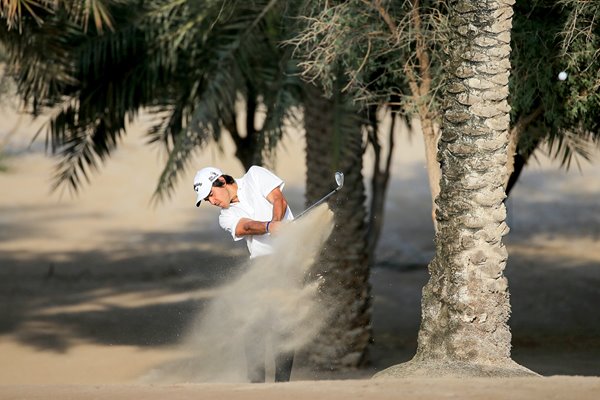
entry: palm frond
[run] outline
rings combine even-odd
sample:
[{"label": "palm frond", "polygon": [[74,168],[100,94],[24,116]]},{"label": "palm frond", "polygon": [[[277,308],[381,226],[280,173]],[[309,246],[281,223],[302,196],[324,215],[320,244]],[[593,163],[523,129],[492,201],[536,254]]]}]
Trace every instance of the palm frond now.
[{"label": "palm frond", "polygon": [[577,132],[567,131],[557,135],[553,135],[547,138],[548,153],[552,158],[560,160],[561,165],[568,170],[571,166],[573,160],[580,170],[581,168],[581,159],[590,162],[594,151],[594,142],[600,142],[598,139],[599,136],[584,132]]},{"label": "palm frond", "polygon": [[71,60],[71,51],[65,44],[70,43],[72,37],[78,33],[76,27],[68,22],[58,17],[49,17],[43,25],[30,24],[23,27],[23,33],[0,29],[0,39],[6,47],[7,57],[7,73],[14,78],[18,86],[18,91],[25,104],[30,106],[35,114],[41,108],[49,106],[56,102],[62,101],[61,97],[64,90],[77,82],[76,71]]},{"label": "palm frond", "polygon": [[58,190],[65,182],[71,191],[76,192],[81,185],[82,180],[89,182],[89,173],[99,167],[100,163],[104,161],[116,147],[119,139],[125,130],[124,123],[117,127],[110,121],[103,119],[98,119],[94,125],[86,124],[78,127],[77,120],[79,114],[77,104],[70,104],[56,115],[49,123],[48,132],[52,137],[52,152],[58,155],[60,160],[56,168],[55,177],[51,190]]},{"label": "palm frond", "polygon": [[265,139],[265,155],[270,158],[274,157],[274,150],[282,137],[285,125],[298,126],[302,123],[298,118],[298,109],[300,106],[300,100],[302,96],[302,83],[297,74],[297,64],[290,60],[285,67],[282,73],[270,80],[272,86],[269,91],[265,91],[262,100],[266,110],[262,131]]},{"label": "palm frond", "polygon": [[197,150],[203,147],[208,141],[208,137],[217,133],[207,127],[205,131],[199,132],[193,129],[187,129],[182,133],[178,135],[172,150],[170,151],[168,159],[159,179],[158,185],[153,195],[153,201],[156,202],[164,201],[173,191],[179,175],[189,164],[191,155]]},{"label": "palm frond", "polygon": [[[224,68],[216,68],[211,75],[211,79],[203,82],[199,82],[193,85],[190,91],[189,97],[198,99],[198,103],[193,106],[187,103],[185,98],[173,111],[172,116],[159,134],[154,137],[153,141],[165,141],[170,135],[173,139],[174,144],[160,178],[153,197],[155,201],[162,201],[172,193],[179,174],[188,167],[189,158],[195,150],[199,149],[208,143],[209,139],[219,140],[221,121],[235,109],[237,87],[235,83],[239,78],[235,77],[236,73],[234,65],[230,64],[230,69]],[[187,107],[194,108],[186,112]],[[215,67],[219,66],[218,62]]]},{"label": "palm frond", "polygon": [[1,0],[0,7],[0,17],[6,20],[8,31],[17,28],[20,32],[23,27],[23,21],[29,18],[33,19],[38,25],[42,24],[44,14],[51,13],[53,10],[55,4],[55,0]]},{"label": "palm frond", "polygon": [[114,4],[123,3],[123,1],[107,0],[80,0],[78,1],[64,1],[64,5],[70,16],[71,20],[75,22],[82,27],[84,32],[87,32],[89,28],[89,21],[93,20],[96,30],[100,33],[102,33],[105,26],[110,30],[114,30],[114,23],[112,14],[110,9]]}]

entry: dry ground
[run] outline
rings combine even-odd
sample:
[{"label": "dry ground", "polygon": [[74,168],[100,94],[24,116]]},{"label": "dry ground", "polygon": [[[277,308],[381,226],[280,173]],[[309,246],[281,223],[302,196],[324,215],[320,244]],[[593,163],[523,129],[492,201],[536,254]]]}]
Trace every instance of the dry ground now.
[{"label": "dry ground", "polygon": [[184,384],[164,386],[136,385],[62,385],[58,386],[36,385],[0,387],[0,395],[3,400],[46,400],[52,398],[58,399],[97,400],[124,400],[137,399],[156,400],[160,399],[179,400],[205,399],[218,400],[279,400],[316,399],[339,400],[355,399],[384,400],[388,399],[425,400],[461,399],[466,400],[484,399],[491,400],[571,399],[584,400],[596,400],[600,391],[600,378],[566,377],[547,378],[473,379],[462,381],[451,379],[414,379],[387,381],[371,380],[345,380],[310,382],[300,381],[283,384],[265,384],[261,385],[241,384]]},{"label": "dry ground", "polygon": [[[432,228],[429,219],[429,199],[422,145],[417,135],[410,140],[402,133],[394,159],[394,174],[386,210],[386,223],[378,252],[378,261],[372,272],[374,343],[371,348],[371,366],[363,370],[324,374],[298,366],[289,385],[260,385],[188,383],[168,386],[141,384],[139,379],[155,367],[187,357],[178,346],[189,325],[245,255],[243,244],[234,245],[216,223],[217,210],[194,207],[190,171],[183,176],[171,200],[155,206],[149,204],[164,158],[156,148],[145,145],[142,132],[148,121],[137,123],[112,159],[76,197],[49,192],[54,161],[43,155],[40,143],[27,147],[36,125],[24,119],[6,145],[7,156],[0,161],[7,169],[0,177],[0,399],[137,398],[247,398],[389,398],[432,399],[451,397],[486,399],[507,398],[600,398],[600,366],[600,176],[600,156],[595,163],[566,173],[544,159],[528,168],[508,203],[511,232],[506,239],[510,257],[506,272],[510,282],[512,309],[513,359],[543,375],[580,375],[589,376],[507,380],[414,380],[387,382],[366,380],[375,372],[413,357],[420,314],[420,291],[427,279],[426,265],[433,255]],[[299,135],[291,135],[274,168],[287,183],[286,192],[295,211],[303,209],[303,145]],[[193,166],[216,164],[237,177],[242,171],[235,159],[212,148],[194,161]],[[0,144],[17,122],[14,112],[0,114]]]}]

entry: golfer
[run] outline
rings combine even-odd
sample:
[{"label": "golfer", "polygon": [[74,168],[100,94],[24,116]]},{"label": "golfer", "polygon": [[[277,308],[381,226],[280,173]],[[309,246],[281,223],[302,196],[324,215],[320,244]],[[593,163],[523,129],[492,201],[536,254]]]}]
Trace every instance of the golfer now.
[{"label": "golfer", "polygon": [[[220,226],[231,234],[235,242],[245,238],[251,259],[272,254],[271,234],[278,230],[282,221],[294,219],[292,213],[282,192],[284,183],[281,179],[267,169],[257,166],[252,166],[243,177],[236,179],[224,174],[220,169],[213,167],[206,167],[196,172],[193,186],[196,193],[196,207],[200,205],[203,200],[213,205],[221,208],[219,219]],[[265,344],[261,343],[246,343],[245,347],[248,370],[248,377],[251,382],[265,382]],[[275,355],[275,382],[289,381],[293,364],[294,352]]]}]

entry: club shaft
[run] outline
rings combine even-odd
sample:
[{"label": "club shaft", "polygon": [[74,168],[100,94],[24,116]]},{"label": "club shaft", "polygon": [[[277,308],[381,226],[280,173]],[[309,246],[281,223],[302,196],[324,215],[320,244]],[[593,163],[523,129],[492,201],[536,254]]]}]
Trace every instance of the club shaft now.
[{"label": "club shaft", "polygon": [[299,214],[299,215],[294,218],[298,219],[312,209],[321,204],[334,194],[340,189],[336,188],[325,196]]}]

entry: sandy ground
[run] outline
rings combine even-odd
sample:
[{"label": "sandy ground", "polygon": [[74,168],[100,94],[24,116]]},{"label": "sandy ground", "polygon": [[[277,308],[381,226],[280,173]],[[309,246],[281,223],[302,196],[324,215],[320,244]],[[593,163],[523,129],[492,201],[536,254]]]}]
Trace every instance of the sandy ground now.
[{"label": "sandy ground", "polygon": [[162,399],[177,400],[200,399],[223,400],[250,399],[322,399],[335,400],[358,399],[405,399],[409,400],[448,399],[524,400],[539,399],[563,399],[596,400],[600,391],[600,378],[568,377],[553,377],[548,378],[476,379],[461,382],[453,379],[413,379],[386,381],[374,380],[345,380],[310,382],[302,381],[283,384],[264,384],[260,385],[240,384],[184,384],[164,386],[136,385],[67,385],[11,386],[0,388],[0,394],[3,400],[45,400],[51,398],[61,399],[96,400]]},{"label": "sandy ground", "polygon": [[[9,157],[1,158],[0,189],[0,399],[52,399],[199,398],[362,398],[383,399],[390,398],[431,399],[455,397],[479,399],[514,398],[600,398],[600,173],[600,153],[594,153],[595,162],[566,172],[543,157],[527,169],[508,203],[511,232],[506,239],[510,256],[506,272],[511,286],[513,359],[546,377],[535,379],[411,380],[387,382],[368,380],[377,371],[410,359],[415,351],[420,312],[420,292],[428,277],[426,267],[434,252],[423,149],[419,137],[400,134],[394,158],[394,174],[386,207],[387,214],[376,266],[372,269],[374,338],[370,367],[362,370],[323,374],[298,365],[289,384],[266,385],[185,383],[170,386],[141,383],[140,379],[155,368],[187,357],[180,344],[192,321],[247,254],[242,243],[234,244],[216,223],[217,209],[195,208],[191,185],[192,169],[183,175],[171,200],[155,206],[150,201],[165,157],[157,148],[146,145],[143,135],[147,120],[134,124],[117,152],[76,196],[49,192],[55,160],[43,155],[43,140],[27,145],[39,126],[4,109],[0,115],[0,141]],[[303,144],[300,135],[291,134],[273,169],[287,182],[286,192],[293,210],[302,210],[304,185]],[[228,154],[212,148],[194,158],[193,167],[214,164],[238,177],[242,167]],[[16,127],[18,134],[7,136]]]}]

